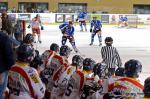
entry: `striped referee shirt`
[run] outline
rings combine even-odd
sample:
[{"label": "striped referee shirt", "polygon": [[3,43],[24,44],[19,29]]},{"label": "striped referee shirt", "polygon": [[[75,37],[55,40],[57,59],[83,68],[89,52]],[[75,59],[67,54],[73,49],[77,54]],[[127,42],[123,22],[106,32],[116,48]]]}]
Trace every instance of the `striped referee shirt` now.
[{"label": "striped referee shirt", "polygon": [[121,59],[118,52],[116,48],[112,46],[103,46],[101,49],[101,53],[103,61],[102,62],[106,64],[108,68],[115,68],[116,66],[121,67],[122,64]]}]

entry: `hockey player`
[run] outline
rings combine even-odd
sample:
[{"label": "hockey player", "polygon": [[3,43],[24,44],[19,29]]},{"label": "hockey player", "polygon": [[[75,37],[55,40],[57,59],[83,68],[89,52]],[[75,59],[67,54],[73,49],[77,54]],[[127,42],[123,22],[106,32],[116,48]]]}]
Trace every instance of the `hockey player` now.
[{"label": "hockey player", "polygon": [[144,90],[143,88],[144,98],[142,99],[150,99],[150,77],[148,77],[144,82]]},{"label": "hockey player", "polygon": [[142,99],[143,95],[143,85],[139,82],[137,78],[138,78],[140,73],[141,73],[142,69],[142,67],[141,63],[137,60],[132,59],[128,61],[125,64],[125,73],[126,77],[122,77],[114,81],[114,83],[110,84],[109,85],[109,90],[107,90],[111,93],[112,97],[117,97],[115,96],[120,97],[128,98],[137,99]]},{"label": "hockey player", "polygon": [[80,12],[77,17],[76,21],[79,21],[79,23],[81,30],[80,30],[82,33],[83,29],[83,25],[85,29],[85,31],[87,31],[86,24],[86,20],[87,12]]},{"label": "hockey player", "polygon": [[35,18],[33,18],[31,23],[33,36],[34,36],[34,43],[36,43],[35,39],[36,41],[35,37],[36,39],[36,33],[38,37],[38,42],[41,43],[42,43],[41,38],[40,27],[41,25],[41,30],[43,30],[43,27],[41,22],[40,15],[38,13]]},{"label": "hockey player", "polygon": [[31,46],[26,44],[23,44],[19,46],[17,53],[17,59],[18,59],[15,65],[10,69],[9,73],[8,82],[8,86],[10,93],[10,99],[42,99],[44,95],[45,91],[45,87],[42,82],[40,78],[39,77],[39,73],[38,75],[37,70],[29,66],[29,63],[33,60],[34,56],[34,50]]},{"label": "hockey player", "polygon": [[120,20],[119,25],[119,27],[127,27],[128,25],[128,21],[127,23],[128,19],[126,16],[122,16],[118,19]]},{"label": "hockey player", "polygon": [[[90,76],[86,76],[89,74],[85,74],[82,72],[82,69],[78,67],[76,71],[74,72],[70,78],[70,80],[68,82],[67,89],[66,87],[65,93],[63,97],[63,99],[79,99],[83,88],[86,81],[86,78]],[[94,61],[92,59],[86,58],[85,60],[84,58],[83,65],[84,66],[88,66],[86,68],[82,67],[85,69],[83,70],[88,70],[88,71],[87,73],[91,74],[91,71],[93,71],[89,69],[92,69]]]},{"label": "hockey player", "polygon": [[50,49],[45,51],[44,52],[41,56],[43,62],[43,66],[44,68],[48,67],[48,64],[49,66],[51,62],[51,58],[56,54],[60,54],[59,53],[60,48],[58,44],[54,43],[53,42],[50,46]]},{"label": "hockey player", "polygon": [[76,68],[82,68],[83,64],[83,58],[81,56],[77,55],[75,55],[75,57],[74,55],[72,59],[72,63],[66,70],[66,71],[61,74],[58,80],[59,81],[56,81],[52,91],[52,93],[51,97],[52,95],[51,99],[55,99],[53,98],[58,99],[62,99],[62,97],[67,87],[68,83],[69,80],[71,75],[78,69]]},{"label": "hockey player", "polygon": [[76,48],[74,36],[74,32],[75,30],[73,26],[73,22],[72,21],[68,21],[70,22],[62,24],[59,26],[59,28],[61,31],[63,35],[62,38],[62,45],[65,45],[67,41],[68,38],[69,40],[69,41],[73,48],[76,53],[78,52],[78,49]]},{"label": "hockey player", "polygon": [[47,77],[45,78],[49,78],[46,80],[48,80],[46,86],[47,84],[46,91],[46,96],[45,94],[46,98],[45,96],[46,99],[50,99],[51,95],[51,92],[54,86],[55,81],[57,81],[62,73],[67,69],[69,62],[68,64],[68,60],[67,58],[69,57],[71,50],[68,46],[61,46],[60,51],[60,55],[62,56],[60,56],[57,54],[56,54],[51,58],[51,62],[50,63],[46,68],[47,71],[43,71],[46,72],[43,74]]},{"label": "hockey player", "polygon": [[93,17],[93,21],[92,19],[90,28],[91,36],[91,41],[90,45],[93,45],[95,35],[97,34],[98,35],[99,45],[100,47],[102,44],[102,35],[101,31],[102,25],[100,20],[97,20],[97,17]]}]

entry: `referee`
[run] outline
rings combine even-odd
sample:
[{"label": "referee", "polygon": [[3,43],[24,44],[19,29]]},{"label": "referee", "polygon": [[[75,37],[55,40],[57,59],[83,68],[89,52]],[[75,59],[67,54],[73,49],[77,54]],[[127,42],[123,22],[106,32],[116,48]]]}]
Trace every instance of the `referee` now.
[{"label": "referee", "polygon": [[116,66],[121,67],[122,63],[120,57],[116,48],[112,46],[113,40],[111,37],[107,37],[106,36],[105,41],[106,46],[104,46],[101,48],[102,62],[103,63],[105,63],[107,67],[108,71],[108,73],[110,76],[115,74],[115,70]]}]

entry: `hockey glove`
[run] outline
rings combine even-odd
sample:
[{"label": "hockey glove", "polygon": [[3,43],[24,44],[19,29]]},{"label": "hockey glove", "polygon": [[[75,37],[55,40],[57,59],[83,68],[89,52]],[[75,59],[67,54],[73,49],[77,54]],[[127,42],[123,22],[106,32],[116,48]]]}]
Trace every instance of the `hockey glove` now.
[{"label": "hockey glove", "polygon": [[78,17],[76,20],[77,23],[78,19]]},{"label": "hockey glove", "polygon": [[90,32],[92,32],[92,29],[90,29]]},{"label": "hockey glove", "polygon": [[30,26],[29,24],[27,28],[31,28],[31,24]]},{"label": "hockey glove", "polygon": [[41,26],[41,30],[44,30],[44,28],[45,27]]}]

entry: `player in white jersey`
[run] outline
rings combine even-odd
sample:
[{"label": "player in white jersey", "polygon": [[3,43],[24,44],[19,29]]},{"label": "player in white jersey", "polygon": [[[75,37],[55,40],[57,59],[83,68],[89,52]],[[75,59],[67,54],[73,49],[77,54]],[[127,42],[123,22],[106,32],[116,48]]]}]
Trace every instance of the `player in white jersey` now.
[{"label": "player in white jersey", "polygon": [[45,87],[42,82],[40,78],[38,72],[37,74],[37,70],[29,66],[29,63],[33,60],[34,56],[34,50],[31,46],[26,44],[23,44],[19,46],[17,53],[17,59],[18,59],[15,65],[10,69],[8,79],[8,86],[10,93],[10,99],[42,99],[44,95],[45,91]]},{"label": "player in white jersey", "polygon": [[58,80],[59,81],[56,81],[52,91],[51,99],[61,99],[67,87],[69,79],[70,79],[71,75],[75,72],[78,67],[81,68],[83,65],[83,59],[80,55],[77,55],[73,56],[72,60],[72,64],[66,69],[67,70],[63,72],[60,76]]},{"label": "player in white jersey", "polygon": [[[74,72],[70,78],[70,80],[68,82],[67,88],[66,88],[64,96],[63,94],[63,99],[79,99],[82,92],[82,90],[86,81],[86,78],[88,74],[84,74],[81,69],[82,68],[76,68],[78,69]],[[91,71],[94,61],[92,59],[86,58],[85,60],[84,58],[83,65],[84,66],[86,66],[86,68],[83,67],[84,71],[85,69],[89,70],[90,69]],[[88,59],[88,63],[87,61]]]},{"label": "player in white jersey", "polygon": [[46,77],[47,75],[48,81],[46,88],[46,93],[45,97],[46,99],[50,99],[51,95],[51,92],[53,88],[55,81],[57,81],[62,73],[66,70],[68,66],[68,62],[67,58],[69,57],[71,50],[68,46],[64,45],[66,46],[61,46],[60,51],[60,55],[62,56],[60,56],[56,54],[52,57],[50,65],[48,65],[47,70],[45,73]]},{"label": "player in white jersey", "polygon": [[54,55],[59,55],[59,51],[60,49],[58,44],[54,43],[52,43],[49,50],[44,51],[44,52],[41,56],[43,62],[42,67],[44,69],[41,74],[41,78],[44,83],[47,84],[48,83],[48,79],[49,75],[48,76],[47,72],[49,69],[52,58]]},{"label": "player in white jersey", "polygon": [[[107,84],[109,85],[106,85],[102,88],[107,88],[108,92],[105,92],[98,94],[97,95],[98,98],[95,99],[100,99],[100,97],[104,95],[103,99],[127,99],[125,98],[130,99],[142,99],[143,95],[142,89],[143,91],[143,86],[137,79],[139,75],[139,74],[141,71],[142,67],[141,63],[137,60],[132,59],[128,61],[125,64],[125,75],[118,74],[121,76],[111,76],[111,77],[107,79]],[[126,77],[123,77],[124,76]]]}]

